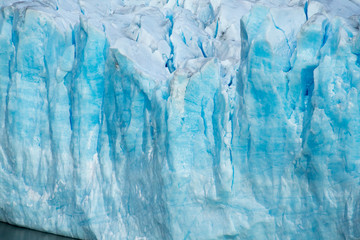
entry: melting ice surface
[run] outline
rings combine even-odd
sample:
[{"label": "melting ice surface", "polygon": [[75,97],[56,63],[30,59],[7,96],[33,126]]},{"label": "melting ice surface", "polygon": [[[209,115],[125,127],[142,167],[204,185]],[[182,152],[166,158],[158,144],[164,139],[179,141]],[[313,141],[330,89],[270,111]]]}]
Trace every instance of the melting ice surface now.
[{"label": "melting ice surface", "polygon": [[260,1],[230,0],[138,0],[79,1],[65,0],[22,1],[2,0],[0,8],[0,220],[38,230],[86,239],[360,239],[360,17],[360,0],[317,1],[287,0]]}]

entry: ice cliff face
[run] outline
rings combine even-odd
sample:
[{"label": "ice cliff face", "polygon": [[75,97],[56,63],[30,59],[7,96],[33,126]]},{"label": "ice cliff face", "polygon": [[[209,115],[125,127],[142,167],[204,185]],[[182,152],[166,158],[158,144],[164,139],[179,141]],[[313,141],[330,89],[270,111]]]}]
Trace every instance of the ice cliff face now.
[{"label": "ice cliff face", "polygon": [[360,235],[360,44],[359,24],[360,4],[359,0],[329,1],[215,1],[160,1],[81,1],[22,1],[6,0],[1,2],[0,27],[0,220],[39,230],[86,239],[359,239]]}]

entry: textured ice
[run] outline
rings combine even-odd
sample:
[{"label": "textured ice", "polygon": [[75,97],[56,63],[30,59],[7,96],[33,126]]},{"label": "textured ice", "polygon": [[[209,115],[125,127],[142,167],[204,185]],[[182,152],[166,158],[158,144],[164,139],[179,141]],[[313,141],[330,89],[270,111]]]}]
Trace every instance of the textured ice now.
[{"label": "textured ice", "polygon": [[316,1],[294,0],[251,1],[239,0],[103,0],[58,0],[28,1],[2,0],[0,7],[0,221],[53,233],[85,239],[360,239],[360,4],[359,0]]}]

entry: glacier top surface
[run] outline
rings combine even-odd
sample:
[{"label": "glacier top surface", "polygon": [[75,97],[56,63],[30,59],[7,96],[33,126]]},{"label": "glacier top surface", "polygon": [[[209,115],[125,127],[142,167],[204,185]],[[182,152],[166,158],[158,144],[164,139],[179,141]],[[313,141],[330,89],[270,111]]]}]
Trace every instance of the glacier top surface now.
[{"label": "glacier top surface", "polygon": [[[172,72],[179,68],[185,67],[187,61],[193,59],[217,57],[220,61],[225,82],[229,82],[235,71],[240,59],[240,19],[249,12],[255,4],[264,5],[277,8],[279,10],[273,10],[274,22],[284,26],[279,26],[284,32],[290,43],[295,41],[297,32],[292,30],[294,24],[299,26],[306,21],[306,17],[318,13],[342,17],[351,23],[354,28],[358,27],[360,17],[356,16],[360,11],[360,0],[342,0],[335,1],[319,0],[315,1],[297,0],[274,0],[270,1],[262,0],[237,1],[229,0],[222,1],[218,0],[184,0],[180,1],[170,0],[141,0],[137,1],[123,0],[109,0],[105,1],[91,0],[67,0],[63,1],[57,0],[28,0],[24,1],[12,0],[5,0],[0,3],[0,7],[9,6],[15,4],[17,9],[31,8],[47,13],[53,18],[56,25],[64,31],[73,27],[80,22],[84,25],[89,25],[105,33],[111,47],[118,50],[133,61],[141,73],[146,74],[157,82],[166,82],[171,78]],[[294,8],[292,16],[282,14],[284,8]],[[284,25],[288,21],[290,26]]]}]

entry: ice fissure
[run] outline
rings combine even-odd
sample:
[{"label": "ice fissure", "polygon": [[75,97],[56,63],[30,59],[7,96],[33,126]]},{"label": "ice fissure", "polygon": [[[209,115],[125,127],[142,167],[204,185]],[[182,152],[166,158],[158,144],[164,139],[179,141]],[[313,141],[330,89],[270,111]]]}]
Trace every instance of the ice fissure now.
[{"label": "ice fissure", "polygon": [[359,64],[360,44],[359,23],[360,4],[355,1],[338,1],[338,8],[324,6],[322,1],[231,1],[192,1],[120,1],[27,1],[5,0],[0,7],[0,220],[38,230],[84,239],[360,239],[360,112],[360,68]]}]

